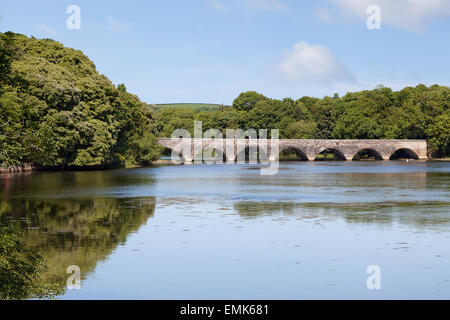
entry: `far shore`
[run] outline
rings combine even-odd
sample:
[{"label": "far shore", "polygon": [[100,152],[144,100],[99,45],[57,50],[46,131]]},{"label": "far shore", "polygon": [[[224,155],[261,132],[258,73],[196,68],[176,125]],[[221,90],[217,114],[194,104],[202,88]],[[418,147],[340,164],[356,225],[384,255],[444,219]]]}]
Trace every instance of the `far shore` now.
[{"label": "far shore", "polygon": [[[121,169],[142,168],[146,168],[170,166],[179,166],[173,163],[172,160],[165,159],[161,159],[156,161],[150,166],[129,165],[123,166],[101,166],[71,167],[48,167],[38,166],[30,164],[26,164],[19,166],[15,166],[7,168],[3,167],[0,167],[0,174],[13,173],[38,172],[37,171],[45,172],[58,171],[95,171],[104,170]],[[439,162],[450,162],[450,158],[432,158],[434,159],[422,160],[414,160],[416,161]],[[292,161],[288,159],[284,159],[280,161]],[[360,160],[363,161],[376,161],[374,160]],[[406,161],[404,160],[396,160],[399,161]]]},{"label": "far shore", "polygon": [[16,173],[39,172],[48,172],[71,171],[88,171],[111,170],[116,169],[139,168],[152,167],[171,166],[175,166],[171,160],[160,159],[156,161],[150,166],[143,166],[128,164],[121,166],[115,165],[117,166],[97,165],[80,167],[74,166],[65,167],[55,166],[40,166],[32,164],[25,164],[17,166],[7,167],[0,167],[0,174],[5,173]]}]

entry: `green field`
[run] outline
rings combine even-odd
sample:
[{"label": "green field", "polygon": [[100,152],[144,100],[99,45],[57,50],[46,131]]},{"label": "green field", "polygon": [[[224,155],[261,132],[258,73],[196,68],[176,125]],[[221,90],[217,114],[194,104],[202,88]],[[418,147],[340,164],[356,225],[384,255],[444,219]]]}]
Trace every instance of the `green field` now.
[{"label": "green field", "polygon": [[220,108],[222,105],[218,104],[214,104],[196,103],[175,103],[171,104],[156,104],[152,106],[157,110],[161,109],[174,108],[185,108],[197,110],[201,111],[208,110],[212,110]]}]

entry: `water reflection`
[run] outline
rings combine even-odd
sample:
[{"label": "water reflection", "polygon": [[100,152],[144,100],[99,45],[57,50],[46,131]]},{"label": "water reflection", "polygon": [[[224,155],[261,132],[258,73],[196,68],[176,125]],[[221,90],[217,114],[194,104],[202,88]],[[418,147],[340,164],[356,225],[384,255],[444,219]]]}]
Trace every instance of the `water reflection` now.
[{"label": "water reflection", "polygon": [[124,243],[129,235],[137,231],[148,219],[154,215],[155,203],[155,198],[150,197],[137,199],[131,198],[56,199],[20,199],[0,200],[0,219],[4,222],[19,225],[24,232],[23,237],[25,245],[38,249],[46,256],[49,267],[47,278],[64,286],[67,277],[66,272],[67,266],[76,265],[80,267],[83,276],[94,270],[97,263],[105,258],[120,244]]},{"label": "water reflection", "polygon": [[0,193],[3,198],[12,197],[52,197],[56,198],[69,197],[88,197],[94,195],[114,194],[125,187],[130,186],[148,186],[156,183],[156,179],[152,174],[139,175],[131,170],[113,170],[111,171],[66,172],[46,172],[24,173],[16,173],[0,174]]},{"label": "water reflection", "polygon": [[374,263],[386,268],[386,287],[381,294],[394,298],[448,298],[450,283],[448,244],[450,237],[450,163],[404,162],[282,162],[277,176],[260,176],[259,165],[182,166],[93,172],[65,172],[0,175],[0,219],[18,224],[25,232],[24,241],[44,251],[50,266],[49,276],[65,284],[67,265],[79,265],[85,277],[81,290],[68,291],[63,298],[95,299],[101,298],[136,299],[197,299],[374,298],[365,286],[367,265]]},{"label": "water reflection", "polygon": [[397,223],[419,228],[434,228],[438,227],[447,228],[450,226],[450,213],[448,209],[450,206],[450,202],[394,202],[372,203],[321,203],[265,202],[242,201],[234,204],[234,210],[240,215],[245,218],[254,218],[275,215],[290,215],[300,219],[306,219],[317,218],[321,220],[343,220],[349,224],[386,225]]},{"label": "water reflection", "polygon": [[260,202],[246,201],[237,202],[234,206],[234,210],[238,213],[245,218],[255,218],[266,215],[277,214],[292,214],[296,213],[298,208],[298,204],[294,203],[272,202]]}]

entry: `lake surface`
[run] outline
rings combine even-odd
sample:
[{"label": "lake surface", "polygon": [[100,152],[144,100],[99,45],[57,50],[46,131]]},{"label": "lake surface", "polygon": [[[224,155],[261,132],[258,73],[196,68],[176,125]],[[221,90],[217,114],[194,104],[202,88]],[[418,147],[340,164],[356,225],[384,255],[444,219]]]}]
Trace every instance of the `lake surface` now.
[{"label": "lake surface", "polygon": [[[65,172],[0,175],[0,218],[20,224],[27,245],[38,247],[47,257],[50,268],[48,276],[64,284],[69,276],[65,271],[69,265],[79,265],[82,275],[81,289],[68,291],[59,299],[450,299],[450,163],[426,162],[283,162],[276,176],[261,176],[259,167],[254,165],[205,165],[90,172]],[[367,268],[373,265],[380,267],[381,290],[367,289]]]}]

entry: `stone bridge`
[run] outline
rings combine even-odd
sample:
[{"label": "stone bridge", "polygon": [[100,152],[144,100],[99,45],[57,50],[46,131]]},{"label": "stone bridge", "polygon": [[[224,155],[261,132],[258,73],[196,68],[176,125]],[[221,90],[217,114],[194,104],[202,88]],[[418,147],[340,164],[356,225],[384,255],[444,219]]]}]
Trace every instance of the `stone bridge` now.
[{"label": "stone bridge", "polygon": [[171,150],[176,153],[187,163],[193,161],[195,157],[202,153],[202,150],[215,148],[223,151],[223,156],[229,162],[234,162],[239,154],[247,149],[254,150],[258,147],[259,153],[269,154],[268,158],[272,161],[276,159],[280,153],[286,150],[291,150],[297,153],[298,157],[306,161],[311,160],[315,160],[319,154],[326,150],[333,152],[339,158],[343,160],[353,160],[357,154],[363,151],[367,152],[377,159],[382,160],[389,160],[397,151],[401,151],[410,158],[424,160],[428,159],[428,149],[426,140],[318,140],[296,139],[279,139],[279,149],[272,152],[271,144],[273,140],[241,139],[225,139],[221,140],[207,139],[178,139],[162,138],[157,140],[163,147]]}]

